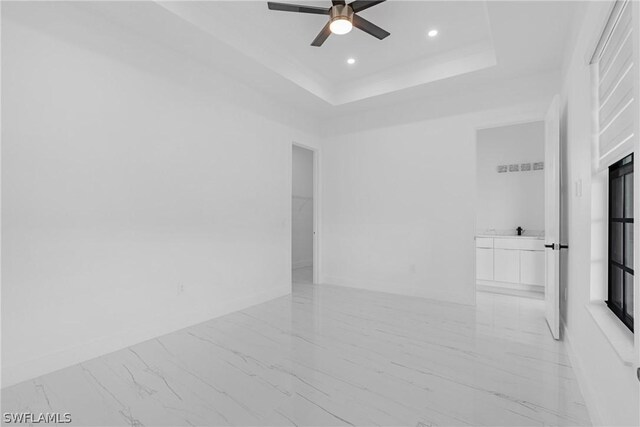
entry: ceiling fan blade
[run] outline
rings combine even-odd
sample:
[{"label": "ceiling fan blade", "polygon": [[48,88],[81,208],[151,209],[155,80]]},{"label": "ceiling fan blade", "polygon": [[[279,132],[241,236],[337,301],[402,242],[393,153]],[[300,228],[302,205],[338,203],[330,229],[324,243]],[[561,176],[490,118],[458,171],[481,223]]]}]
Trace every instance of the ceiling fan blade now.
[{"label": "ceiling fan blade", "polygon": [[385,1],[386,0],[356,0],[349,4],[349,5],[356,13],[374,6],[381,3]]},{"label": "ceiling fan blade", "polygon": [[353,19],[353,26],[381,40],[385,38],[391,34],[367,20],[359,16],[354,14]]},{"label": "ceiling fan blade", "polygon": [[330,28],[330,22],[328,22],[319,33],[316,37],[311,44],[311,46],[319,47],[324,43],[331,33]]},{"label": "ceiling fan blade", "polygon": [[344,5],[346,4],[345,0],[332,0],[332,2],[333,6],[340,5]]},{"label": "ceiling fan blade", "polygon": [[304,13],[326,15],[330,15],[330,8],[324,8],[312,6],[289,4],[273,2],[268,2],[268,8],[271,10],[291,12]]}]

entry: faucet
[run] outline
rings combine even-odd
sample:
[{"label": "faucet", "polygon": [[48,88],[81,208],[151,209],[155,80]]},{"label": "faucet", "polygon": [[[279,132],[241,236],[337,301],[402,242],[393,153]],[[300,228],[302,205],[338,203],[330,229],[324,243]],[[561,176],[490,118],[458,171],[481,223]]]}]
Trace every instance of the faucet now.
[{"label": "faucet", "polygon": [[521,236],[524,230],[522,227],[518,226],[516,230],[517,231],[517,235],[520,236]]}]

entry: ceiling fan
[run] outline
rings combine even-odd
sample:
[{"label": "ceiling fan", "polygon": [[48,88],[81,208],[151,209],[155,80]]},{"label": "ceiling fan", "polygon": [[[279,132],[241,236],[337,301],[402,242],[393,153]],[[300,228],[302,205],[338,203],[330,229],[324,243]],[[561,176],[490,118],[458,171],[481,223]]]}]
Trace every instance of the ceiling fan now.
[{"label": "ceiling fan", "polygon": [[353,26],[381,40],[391,34],[356,14],[357,13],[381,3],[386,0],[376,0],[370,1],[360,0],[356,0],[348,4],[343,0],[333,0],[331,8],[325,8],[313,6],[298,5],[272,2],[268,2],[268,7],[270,10],[325,15],[329,15],[329,20],[311,44],[311,46],[320,47],[325,41],[331,33],[339,35],[345,34],[351,31]]}]

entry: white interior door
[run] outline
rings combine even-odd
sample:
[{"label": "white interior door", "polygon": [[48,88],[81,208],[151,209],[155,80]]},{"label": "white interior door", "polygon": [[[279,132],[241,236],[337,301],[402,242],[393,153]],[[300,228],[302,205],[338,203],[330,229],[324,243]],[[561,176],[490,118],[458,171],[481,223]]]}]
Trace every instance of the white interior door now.
[{"label": "white interior door", "polygon": [[544,167],[545,173],[545,289],[546,319],[554,339],[559,339],[560,327],[560,244],[560,135],[559,100],[557,94],[552,102],[545,119],[545,163]]}]

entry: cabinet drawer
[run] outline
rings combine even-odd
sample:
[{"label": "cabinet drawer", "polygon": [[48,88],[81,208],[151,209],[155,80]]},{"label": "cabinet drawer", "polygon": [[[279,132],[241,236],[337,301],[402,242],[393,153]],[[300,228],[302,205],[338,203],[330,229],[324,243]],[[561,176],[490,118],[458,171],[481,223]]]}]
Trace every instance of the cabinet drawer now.
[{"label": "cabinet drawer", "polygon": [[519,249],[525,250],[536,251],[544,251],[544,240],[536,239],[525,239],[521,241],[521,244]]},{"label": "cabinet drawer", "polygon": [[480,237],[476,237],[476,247],[479,248],[493,248],[494,246],[494,239],[492,238]]},{"label": "cabinet drawer", "polygon": [[529,239],[507,238],[502,239],[495,239],[494,246],[497,249],[527,250],[544,250],[544,241],[537,239]]}]

